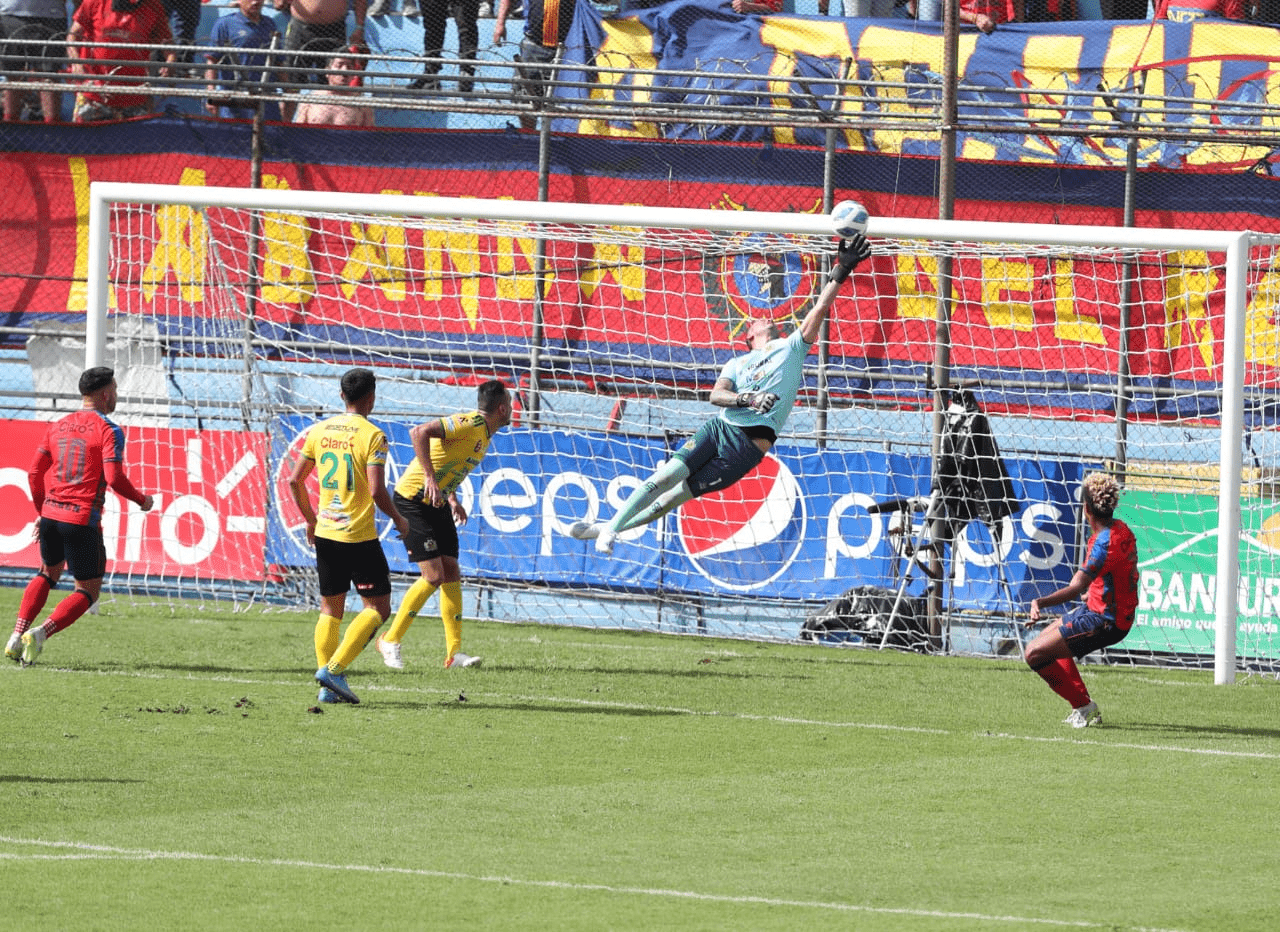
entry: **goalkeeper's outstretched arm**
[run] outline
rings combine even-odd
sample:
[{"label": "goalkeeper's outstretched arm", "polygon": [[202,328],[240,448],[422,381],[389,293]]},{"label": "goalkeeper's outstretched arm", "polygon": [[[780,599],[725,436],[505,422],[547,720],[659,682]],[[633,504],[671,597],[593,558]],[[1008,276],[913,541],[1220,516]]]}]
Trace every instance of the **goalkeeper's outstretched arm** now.
[{"label": "goalkeeper's outstretched arm", "polygon": [[814,305],[801,323],[801,334],[806,343],[812,344],[816,342],[820,334],[821,327],[841,287],[855,267],[871,255],[870,245],[862,234],[858,234],[850,239],[839,241],[836,261],[827,277],[827,282]]}]

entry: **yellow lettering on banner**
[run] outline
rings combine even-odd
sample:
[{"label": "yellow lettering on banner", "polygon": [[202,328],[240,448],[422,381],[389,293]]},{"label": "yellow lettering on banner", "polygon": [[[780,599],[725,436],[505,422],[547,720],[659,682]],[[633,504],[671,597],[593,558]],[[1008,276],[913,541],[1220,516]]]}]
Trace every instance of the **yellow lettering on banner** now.
[{"label": "yellow lettering on banner", "polygon": [[[405,227],[398,223],[366,223],[352,222],[350,230],[353,246],[340,274],[344,296],[349,299],[354,295],[357,285],[369,277],[379,284],[384,296],[390,301],[404,301],[407,290],[407,252]],[[386,195],[400,195],[402,191],[387,189],[379,193]]]},{"label": "yellow lettering on banner", "polygon": [[[267,210],[263,216],[263,242],[266,250],[263,258],[261,295],[264,302],[276,304],[304,304],[314,297],[316,289],[314,272],[309,252],[310,228],[306,219],[301,215]],[[264,189],[287,190],[289,186],[286,179],[265,173],[262,180]]]},{"label": "yellow lettering on banner", "polygon": [[[88,224],[90,179],[85,158],[73,157],[67,160],[71,177],[75,216],[75,249],[73,261],[73,279],[68,290],[67,310],[82,312],[87,310],[88,249],[89,231]],[[117,308],[114,285],[108,282],[108,309]]]},{"label": "yellow lettering on banner", "polygon": [[1245,326],[1245,358],[1248,363],[1261,364],[1274,368],[1280,367],[1280,272],[1273,267],[1262,276],[1246,309]]},{"label": "yellow lettering on banner", "polygon": [[[652,70],[656,68],[656,57],[653,51],[653,35],[634,18],[605,20],[603,42],[595,55],[594,64],[603,69],[620,69],[616,72],[602,71],[597,74],[590,96],[593,101],[613,102],[625,94],[636,104],[650,104],[653,79]],[[657,123],[630,121],[620,117],[616,120],[601,120],[585,119],[580,122],[579,132],[584,134],[622,137],[657,138],[661,135]],[[627,68],[648,73],[623,73]]]},{"label": "yellow lettering on banner", "polygon": [[[533,270],[536,242],[533,237],[507,237],[497,237],[495,252],[497,277],[496,282],[496,292],[498,297],[505,300],[534,300],[536,289],[536,282]],[[517,254],[523,258],[520,269],[515,268]],[[549,271],[547,275],[549,285],[552,275]]]},{"label": "yellow lettering on banner", "polygon": [[1061,340],[1105,346],[1105,337],[1099,317],[1088,317],[1079,315],[1074,287],[1074,260],[1059,257],[1051,260],[1051,277],[1054,294],[1055,326],[1055,336]]},{"label": "yellow lettering on banner", "polygon": [[928,254],[897,253],[895,257],[896,266],[897,314],[900,319],[932,320],[937,317],[938,294],[938,261],[936,256]]},{"label": "yellow lettering on banner", "polygon": [[[1231,121],[1230,104],[1220,108],[1220,97],[1230,89],[1222,87],[1223,51],[1230,48],[1232,58],[1256,57],[1259,72],[1273,70],[1276,48],[1276,30],[1270,26],[1247,26],[1240,22],[1201,20],[1192,25],[1187,55],[1194,64],[1196,101],[1192,103],[1194,119],[1186,122],[1208,129],[1230,128]],[[1218,145],[1191,146],[1186,157],[1187,164],[1217,164],[1223,161],[1223,148]],[[1252,162],[1269,154],[1271,147],[1267,145],[1239,146],[1239,152],[1230,156],[1236,162]],[[1274,104],[1277,98],[1269,92],[1264,102],[1273,105],[1267,108],[1271,115],[1263,117],[1262,124],[1275,126]],[[1275,91],[1274,75],[1268,74],[1267,92]],[[1215,126],[1215,117],[1224,117],[1225,127]],[[1256,102],[1249,98],[1248,106],[1256,106]]]},{"label": "yellow lettering on banner", "polygon": [[[461,307],[473,329],[478,324],[480,305],[479,295],[480,265],[479,234],[453,231],[448,232],[432,229],[424,232],[424,269],[423,294],[426,299],[437,301],[444,297],[446,274],[457,282],[456,290]],[[448,260],[448,270],[445,263],[446,256]]]},{"label": "yellow lettering on banner", "polygon": [[991,327],[1026,332],[1032,331],[1034,324],[1034,315],[1031,301],[1033,276],[1032,262],[1026,260],[990,258],[983,258],[983,312]]},{"label": "yellow lettering on banner", "polygon": [[[874,25],[863,28],[855,55],[858,59],[869,64],[871,71],[868,77],[893,85],[916,85],[920,88],[918,100],[913,99],[914,92],[902,86],[880,86],[870,90],[861,107],[846,107],[845,110],[860,109],[880,124],[898,122],[926,115],[919,131],[896,129],[873,129],[868,131],[868,148],[879,152],[901,152],[908,141],[917,140],[932,144],[936,141],[935,110],[942,85],[929,76],[943,74],[944,48],[940,34],[917,33]],[[962,75],[976,48],[976,36],[961,33],[957,41],[957,67]]]},{"label": "yellow lettering on banner", "polygon": [[[149,261],[141,276],[143,298],[148,301],[154,301],[157,284],[167,282],[171,269],[178,280],[180,300],[189,303],[202,303],[208,233],[207,222],[203,211],[186,205],[170,205],[158,206],[155,212],[157,239]],[[202,169],[185,168],[178,183],[182,186],[205,186],[205,173]]]},{"label": "yellow lettering on banner", "polygon": [[[824,21],[795,19],[784,16],[762,17],[759,40],[765,47],[773,50],[773,57],[768,66],[768,75],[775,79],[769,82],[772,109],[776,111],[790,111],[797,105],[792,96],[800,90],[788,79],[796,74],[796,50],[803,49],[806,54],[834,61],[836,73],[831,78],[844,77],[842,63],[854,58],[847,26],[843,20]],[[774,126],[772,130],[773,142],[780,144],[792,144],[796,142],[794,127]]]},{"label": "yellow lettering on banner", "polygon": [[593,262],[579,275],[579,291],[584,298],[591,298],[601,283],[609,278],[615,281],[621,290],[624,300],[638,301],[643,299],[645,294],[644,251],[642,246],[633,244],[624,246],[620,243],[595,241],[593,245]]},{"label": "yellow lettering on banner", "polygon": [[1165,289],[1166,323],[1166,347],[1172,350],[1187,344],[1197,353],[1206,371],[1213,372],[1215,364],[1215,338],[1208,311],[1208,296],[1218,284],[1220,277],[1210,265],[1205,251],[1188,251],[1169,254],[1166,258]]},{"label": "yellow lettering on banner", "polygon": [[[1079,70],[1068,66],[1079,63],[1084,41],[1082,35],[1032,35],[1027,37],[1023,50],[1022,69],[1024,121],[1029,126],[1052,126],[1075,118],[1069,110],[1078,107],[1077,92],[1073,88],[1079,81]],[[1035,153],[1056,160],[1063,140],[1036,131],[1023,137],[1022,145],[1026,153]],[[1074,101],[1069,108],[1068,101]]]}]

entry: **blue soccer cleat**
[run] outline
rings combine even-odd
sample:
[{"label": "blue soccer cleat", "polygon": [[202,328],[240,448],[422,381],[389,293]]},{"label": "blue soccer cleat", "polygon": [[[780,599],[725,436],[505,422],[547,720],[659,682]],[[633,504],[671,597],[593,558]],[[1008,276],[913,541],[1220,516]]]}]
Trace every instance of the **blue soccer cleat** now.
[{"label": "blue soccer cleat", "polygon": [[337,695],[340,701],[354,704],[358,704],[360,700],[349,686],[344,675],[330,671],[327,667],[321,667],[316,672],[315,679],[320,685],[327,688]]},{"label": "blue soccer cleat", "polygon": [[343,701],[339,695],[327,687],[321,687],[318,694],[317,701],[321,703],[340,703]]}]

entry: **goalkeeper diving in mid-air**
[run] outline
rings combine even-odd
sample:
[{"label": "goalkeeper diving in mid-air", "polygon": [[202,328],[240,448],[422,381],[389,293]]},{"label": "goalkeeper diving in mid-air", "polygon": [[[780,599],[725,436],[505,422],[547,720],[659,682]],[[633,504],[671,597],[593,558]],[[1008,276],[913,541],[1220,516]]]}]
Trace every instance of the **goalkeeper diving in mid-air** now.
[{"label": "goalkeeper diving in mid-air", "polygon": [[731,486],[757,466],[774,444],[795,402],[803,377],[804,359],[816,340],[839,290],[856,266],[872,254],[863,234],[839,242],[835,264],[820,295],[795,332],[784,339],[772,319],[754,319],[744,331],[749,353],[729,360],[718,377],[708,399],[723,410],[719,416],[706,422],[630,496],[614,518],[606,523],[575,522],[568,533],[578,540],[595,540],[596,551],[611,555],[618,533],[655,521],[693,498]]}]

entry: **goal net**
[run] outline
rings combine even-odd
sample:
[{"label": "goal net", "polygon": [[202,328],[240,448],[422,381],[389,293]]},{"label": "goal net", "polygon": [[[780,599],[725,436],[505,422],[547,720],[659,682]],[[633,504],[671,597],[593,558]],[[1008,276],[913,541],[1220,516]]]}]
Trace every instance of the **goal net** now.
[{"label": "goal net", "polygon": [[[131,467],[158,502],[153,516],[117,509],[106,525],[113,591],[263,600],[314,608],[313,561],[285,483],[306,426],[340,409],[338,378],[351,365],[372,366],[380,379],[374,418],[392,441],[391,482],[413,457],[407,431],[416,422],[475,408],[475,385],[496,376],[514,388],[517,415],[458,493],[470,517],[460,530],[467,617],[1018,656],[1028,601],[1068,583],[1088,537],[1078,499],[1084,475],[1106,469],[1125,486],[1119,513],[1140,541],[1141,599],[1133,632],[1101,660],[1217,666],[1219,679],[1280,661],[1280,513],[1276,427],[1280,348],[1275,242],[1242,234],[872,219],[873,256],[847,282],[808,361],[800,397],[774,449],[746,479],[621,536],[610,558],[567,534],[575,520],[605,520],[715,409],[706,395],[756,317],[793,329],[812,306],[836,249],[819,199],[808,213],[763,213],[306,192],[94,184],[92,202],[87,360],[116,366],[122,382],[151,388],[121,397]],[[416,570],[384,526],[384,545],[401,588]]]}]

